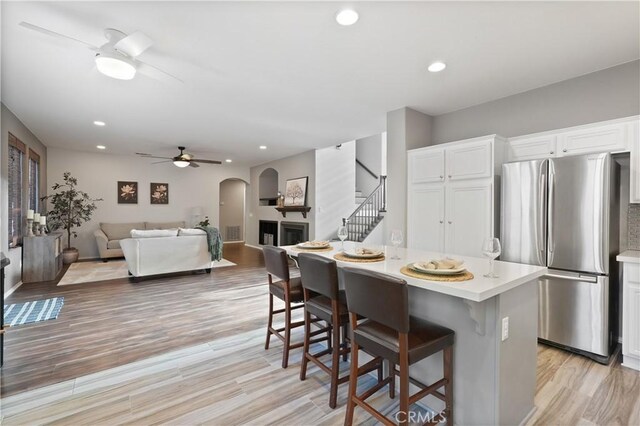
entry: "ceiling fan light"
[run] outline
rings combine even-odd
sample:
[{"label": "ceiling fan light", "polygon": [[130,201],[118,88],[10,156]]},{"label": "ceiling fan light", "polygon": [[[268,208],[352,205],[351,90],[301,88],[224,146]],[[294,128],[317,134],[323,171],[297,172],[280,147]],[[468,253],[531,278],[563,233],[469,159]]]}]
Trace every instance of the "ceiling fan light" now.
[{"label": "ceiling fan light", "polygon": [[181,160],[177,160],[173,161],[173,163],[174,165],[180,168],[184,168],[189,166],[190,162],[189,161]]},{"label": "ceiling fan light", "polygon": [[112,78],[124,80],[130,80],[134,78],[136,73],[136,66],[125,58],[120,58],[110,55],[101,53],[96,55],[95,60],[97,69],[103,74]]}]

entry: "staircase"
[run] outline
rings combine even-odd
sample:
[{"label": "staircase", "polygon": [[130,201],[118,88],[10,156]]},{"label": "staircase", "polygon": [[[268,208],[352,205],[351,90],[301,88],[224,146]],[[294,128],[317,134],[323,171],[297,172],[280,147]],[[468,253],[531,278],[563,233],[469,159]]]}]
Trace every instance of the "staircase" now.
[{"label": "staircase", "polygon": [[349,235],[347,240],[350,241],[362,242],[382,220],[386,211],[386,176],[380,176],[380,183],[369,196],[363,197],[361,192],[356,191],[356,202],[358,205],[353,213],[347,218],[343,218],[343,225],[347,226]]}]

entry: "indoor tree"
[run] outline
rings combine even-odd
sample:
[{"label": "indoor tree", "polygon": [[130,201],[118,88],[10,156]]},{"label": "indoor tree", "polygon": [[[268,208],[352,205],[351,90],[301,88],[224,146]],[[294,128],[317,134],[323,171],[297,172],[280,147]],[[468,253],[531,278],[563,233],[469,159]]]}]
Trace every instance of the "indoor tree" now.
[{"label": "indoor tree", "polygon": [[67,235],[67,247],[64,251],[65,263],[71,263],[77,260],[78,254],[77,248],[71,247],[71,237],[77,237],[77,232],[73,229],[79,227],[85,222],[89,221],[97,207],[95,203],[103,199],[93,199],[86,193],[76,188],[78,183],[77,179],[71,176],[70,172],[63,173],[63,183],[55,183],[51,188],[55,193],[41,198],[42,201],[48,200],[50,204],[50,210],[48,211],[47,220],[48,226],[52,229],[64,229]]}]

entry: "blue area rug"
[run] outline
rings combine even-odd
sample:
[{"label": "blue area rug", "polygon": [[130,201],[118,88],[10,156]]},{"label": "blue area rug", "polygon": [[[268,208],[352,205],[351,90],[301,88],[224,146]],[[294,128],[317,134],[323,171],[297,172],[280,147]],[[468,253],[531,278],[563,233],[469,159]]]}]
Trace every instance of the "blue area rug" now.
[{"label": "blue area rug", "polygon": [[4,305],[4,324],[12,326],[26,324],[53,319],[57,318],[64,303],[64,297],[57,297],[49,299],[35,301],[8,305]]}]

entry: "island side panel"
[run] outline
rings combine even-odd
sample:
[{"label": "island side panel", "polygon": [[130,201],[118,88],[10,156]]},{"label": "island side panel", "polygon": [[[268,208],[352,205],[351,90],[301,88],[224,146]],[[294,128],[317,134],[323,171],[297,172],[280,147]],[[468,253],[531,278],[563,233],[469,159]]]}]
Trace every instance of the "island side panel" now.
[{"label": "island side panel", "polygon": [[[498,409],[498,424],[505,425],[514,425],[521,424],[527,417],[533,413],[536,384],[538,320],[538,280],[533,280],[498,296],[498,309],[499,315],[495,331],[499,338],[497,342],[498,360],[497,369],[499,373],[498,382],[499,402]],[[509,334],[508,339],[501,341],[502,321],[504,317],[509,317]]]},{"label": "island side panel", "polygon": [[[468,307],[463,299],[410,286],[409,291],[410,310],[411,315],[431,321],[453,329],[456,333],[454,352],[454,416],[456,425],[490,425],[497,424],[498,390],[496,367],[499,363],[497,354],[499,337],[496,333],[497,313],[497,296],[482,302],[470,302],[480,304],[484,313],[484,334],[479,334],[476,330],[476,323],[470,316]],[[410,375],[424,383],[431,383],[442,378],[442,354],[438,353],[411,366]],[[443,408],[443,402],[431,396],[422,400],[424,404],[437,411]]]}]

